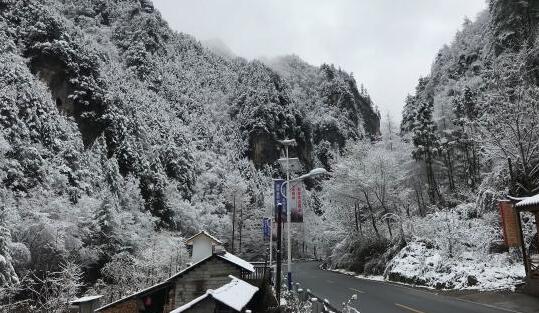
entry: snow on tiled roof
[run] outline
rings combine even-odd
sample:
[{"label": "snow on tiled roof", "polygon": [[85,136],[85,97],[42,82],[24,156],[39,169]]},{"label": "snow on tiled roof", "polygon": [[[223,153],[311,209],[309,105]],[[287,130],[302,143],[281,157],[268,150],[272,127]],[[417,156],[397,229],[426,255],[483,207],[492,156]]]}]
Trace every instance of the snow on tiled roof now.
[{"label": "snow on tiled roof", "polygon": [[92,296],[87,296],[72,300],[70,303],[73,304],[78,304],[87,302],[91,301],[96,300],[102,297],[102,295],[94,295]]},{"label": "snow on tiled roof", "polygon": [[250,263],[230,253],[226,252],[222,255],[218,255],[219,257],[235,264],[251,272],[255,272],[254,266]]},{"label": "snow on tiled roof", "polygon": [[203,263],[209,259],[213,257],[218,257],[226,261],[234,264],[242,268],[251,272],[254,272],[254,266],[250,263],[230,253],[226,252],[223,255],[213,254],[193,264],[179,272],[170,277],[168,280],[172,280],[182,275]]},{"label": "snow on tiled roof", "polygon": [[169,283],[178,277],[188,272],[197,267],[201,264],[213,257],[218,257],[226,261],[236,265],[242,268],[251,272],[254,272],[254,266],[250,263],[230,253],[226,252],[222,255],[214,254],[194,264],[175,274],[169,278],[165,281],[145,289],[132,294],[116,301],[105,305],[95,310],[99,311],[106,308],[116,304],[124,301],[135,296],[142,294],[153,289],[158,288],[165,285]]},{"label": "snow on tiled roof", "polygon": [[206,236],[215,242],[219,244],[223,244],[220,240],[208,233],[207,231],[203,230],[189,238],[185,240],[186,244],[190,244],[189,242],[200,235],[204,235]]},{"label": "snow on tiled roof", "polygon": [[189,309],[196,304],[204,299],[210,295],[211,289],[210,289],[206,291],[206,293],[181,306],[169,312],[170,313],[179,313],[183,312],[188,309]]},{"label": "snow on tiled roof", "polygon": [[517,207],[521,207],[534,206],[539,205],[539,194],[533,196],[524,198],[515,205]]},{"label": "snow on tiled roof", "polygon": [[212,297],[230,307],[238,311],[240,311],[247,305],[259,288],[252,285],[246,282],[231,275],[228,276],[233,280],[231,282],[217,289],[211,293]]},{"label": "snow on tiled roof", "polygon": [[232,281],[214,290],[211,289],[207,290],[205,294],[178,308],[169,313],[180,313],[185,311],[197,303],[208,297],[211,297],[218,301],[235,310],[240,313],[246,305],[247,305],[259,288],[252,285],[231,275],[228,276],[232,279]]},{"label": "snow on tiled roof", "polygon": [[188,272],[199,265],[214,256],[212,254],[204,259],[201,260],[195,263],[190,265],[186,268],[178,272],[169,278],[168,280],[171,280]]}]

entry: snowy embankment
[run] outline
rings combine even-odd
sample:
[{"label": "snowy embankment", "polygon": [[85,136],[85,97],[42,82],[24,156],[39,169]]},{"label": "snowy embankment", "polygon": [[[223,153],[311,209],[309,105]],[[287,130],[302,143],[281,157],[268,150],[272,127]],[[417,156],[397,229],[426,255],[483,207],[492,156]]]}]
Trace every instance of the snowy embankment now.
[{"label": "snowy embankment", "polygon": [[380,275],[367,275],[359,274],[355,272],[349,271],[342,269],[331,269],[330,271],[339,273],[347,275],[354,276],[357,278],[372,280],[377,281],[385,281],[385,280],[384,276]]},{"label": "snowy embankment", "polygon": [[410,243],[391,261],[386,269],[385,278],[389,280],[439,289],[469,289],[482,290],[511,289],[522,280],[524,273],[523,265],[516,262],[508,253],[492,254],[483,257],[479,257],[469,252],[454,258],[444,257],[441,251],[422,241],[415,241]]},{"label": "snowy embankment", "polygon": [[497,212],[477,212],[473,204],[465,204],[450,210],[432,213],[423,218],[418,217],[408,220],[403,226],[407,241],[406,246],[400,251],[387,263],[383,276],[365,276],[345,270],[333,270],[365,279],[385,280],[436,289],[483,290],[512,289],[521,282],[525,274],[523,264],[512,252],[504,252],[496,253],[490,248],[492,243],[500,239],[500,231]]},{"label": "snowy embankment", "polygon": [[478,212],[474,204],[463,204],[453,209],[430,214],[423,218],[417,218],[409,221],[406,227],[410,236],[407,244],[387,265],[384,275],[385,279],[440,289],[470,289],[481,290],[510,289],[520,282],[525,275],[523,265],[515,256],[508,252],[495,253],[490,247],[493,242],[501,239],[501,231],[499,225],[499,218],[497,212]]}]

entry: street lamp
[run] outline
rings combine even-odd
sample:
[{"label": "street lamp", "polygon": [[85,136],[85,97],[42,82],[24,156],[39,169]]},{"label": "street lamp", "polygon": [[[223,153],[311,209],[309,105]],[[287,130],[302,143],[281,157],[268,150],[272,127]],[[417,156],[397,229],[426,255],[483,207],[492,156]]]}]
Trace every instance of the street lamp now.
[{"label": "street lamp", "polygon": [[328,174],[327,170],[323,168],[315,168],[308,173],[301,176],[297,178],[290,180],[291,182],[296,181],[302,180],[322,175]]},{"label": "street lamp", "polygon": [[290,202],[288,198],[290,191],[289,182],[300,181],[309,178],[322,175],[327,173],[326,169],[320,168],[316,168],[310,171],[309,173],[290,180],[290,168],[289,147],[298,145],[294,139],[285,139],[278,142],[285,147],[285,151],[286,157],[279,160],[286,164],[286,187],[287,231],[287,259],[288,257],[287,266],[287,279],[288,289],[291,290],[292,288],[292,276],[291,267],[292,263],[291,244],[291,231],[290,233],[291,217]]}]

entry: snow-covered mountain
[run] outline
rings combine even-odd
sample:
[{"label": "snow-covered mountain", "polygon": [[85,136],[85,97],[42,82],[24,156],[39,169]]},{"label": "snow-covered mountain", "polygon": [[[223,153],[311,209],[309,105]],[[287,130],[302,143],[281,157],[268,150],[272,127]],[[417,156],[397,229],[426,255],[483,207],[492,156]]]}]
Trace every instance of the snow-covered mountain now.
[{"label": "snow-covered mountain", "polygon": [[[379,130],[379,118],[367,93],[358,91],[354,77],[331,65],[316,67],[305,64],[298,58],[290,59],[304,67],[285,72],[256,60],[250,61],[217,53],[189,35],[172,31],[150,2],[145,0],[84,1],[48,0],[11,1],[1,0],[0,5],[0,224],[0,256],[15,267],[16,276],[8,265],[0,277],[0,285],[8,284],[30,272],[43,278],[46,272],[62,272],[67,261],[80,267],[87,287],[109,285],[125,291],[141,286],[147,277],[130,277],[138,281],[124,282],[117,275],[126,263],[139,268],[141,272],[163,268],[154,278],[165,275],[173,265],[182,263],[177,242],[181,236],[206,227],[226,239],[231,226],[229,213],[234,202],[242,204],[246,230],[269,210],[271,178],[277,175],[276,159],[280,156],[275,140],[287,137],[297,139],[300,159],[307,168],[319,163],[328,166],[326,149],[342,145],[345,139],[377,137]],[[244,245],[256,245],[257,238],[244,239]]]}]

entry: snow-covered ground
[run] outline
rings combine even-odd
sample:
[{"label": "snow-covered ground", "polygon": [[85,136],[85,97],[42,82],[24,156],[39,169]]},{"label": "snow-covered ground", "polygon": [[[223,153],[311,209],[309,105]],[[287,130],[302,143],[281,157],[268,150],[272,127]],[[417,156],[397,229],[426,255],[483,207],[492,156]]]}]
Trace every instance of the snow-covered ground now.
[{"label": "snow-covered ground", "polygon": [[384,276],[380,275],[366,275],[360,274],[350,271],[342,269],[332,269],[331,271],[340,273],[348,275],[357,277],[358,278],[371,280],[380,281],[385,281]]},{"label": "snow-covered ground", "polygon": [[413,236],[408,241],[407,246],[398,253],[388,264],[385,271],[385,279],[440,289],[469,289],[482,290],[511,289],[522,280],[525,274],[523,264],[512,253],[491,253],[488,248],[492,242],[501,239],[501,230],[499,226],[499,217],[497,212],[478,212],[475,205],[471,203],[460,205],[453,209],[430,214],[423,218],[418,218],[410,221],[406,227]]},{"label": "snow-covered ground", "polygon": [[477,254],[468,252],[453,258],[444,257],[442,251],[433,248],[421,241],[415,241],[410,243],[391,261],[386,270],[385,279],[440,289],[467,289],[484,290],[511,289],[520,282],[525,275],[523,265],[515,261],[509,253],[491,254],[478,258]]},{"label": "snow-covered ground", "polygon": [[419,286],[436,289],[487,290],[512,289],[521,282],[525,274],[522,263],[515,263],[512,257],[507,253],[490,255],[488,259],[480,260],[465,258],[443,259],[439,253],[425,248],[424,244],[420,242],[415,242],[410,244],[399,253],[390,263],[386,271],[386,275],[365,275],[341,269],[333,269],[333,271],[363,279],[379,281],[391,281],[415,286]]},{"label": "snow-covered ground", "polygon": [[349,271],[337,269],[335,271],[365,279],[386,280],[407,284],[439,289],[457,289],[480,290],[512,289],[523,280],[525,273],[523,263],[512,252],[496,253],[490,253],[489,246],[492,242],[501,239],[501,232],[499,225],[497,212],[477,212],[473,204],[463,204],[455,208],[430,214],[423,218],[418,217],[408,220],[403,227],[409,242],[395,257],[389,261],[384,272],[384,276],[364,276]]}]

